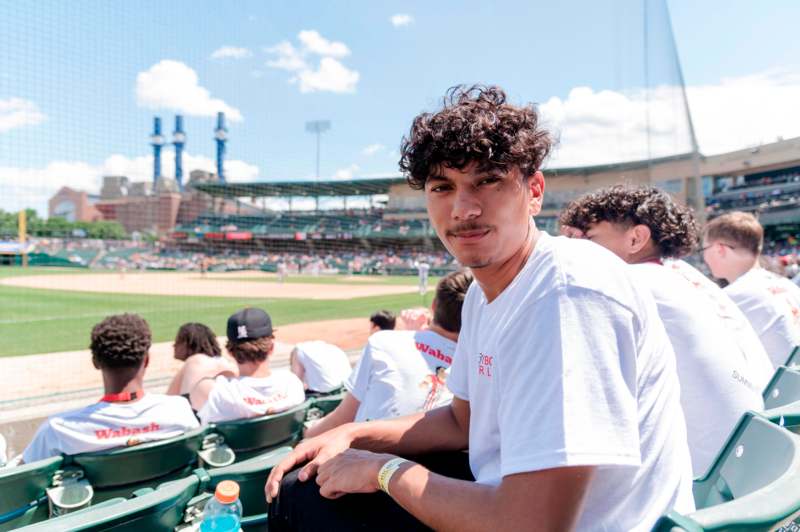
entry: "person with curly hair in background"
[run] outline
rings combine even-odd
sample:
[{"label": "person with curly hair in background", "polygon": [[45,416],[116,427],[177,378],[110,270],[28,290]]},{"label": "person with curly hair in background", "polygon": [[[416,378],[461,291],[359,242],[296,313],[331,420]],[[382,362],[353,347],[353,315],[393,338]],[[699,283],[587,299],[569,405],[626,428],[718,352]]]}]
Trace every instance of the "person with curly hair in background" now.
[{"label": "person with curly hair in background", "polygon": [[693,214],[689,209],[676,203],[667,193],[651,187],[612,186],[586,195],[570,203],[559,216],[563,233],[573,237],[583,237],[606,248],[631,265],[631,273],[639,286],[650,288],[675,353],[694,475],[704,474],[739,418],[746,410],[763,410],[762,391],[772,374],[771,363],[748,321],[721,289],[681,258],[695,252],[698,240],[698,230]]},{"label": "person with curly hair in background", "polygon": [[149,324],[135,313],[109,316],[92,329],[90,347],[94,366],[101,371],[105,394],[95,403],[85,407],[52,416],[42,424],[23,453],[23,461],[27,463],[62,454],[68,455],[134,445],[143,442],[173,437],[200,426],[188,402],[184,397],[144,393],[144,375],[149,362],[149,351],[152,340]]},{"label": "person with curly hair in background", "polygon": [[[665,511],[692,512],[691,466],[674,355],[651,294],[634,286],[623,261],[587,241],[550,236],[534,224],[544,202],[545,181],[541,168],[553,142],[533,105],[511,105],[500,87],[454,87],[438,112],[418,115],[402,145],[401,166],[411,187],[424,191],[429,218],[445,248],[475,276],[463,302],[461,327],[447,385],[454,396],[451,404],[396,418],[344,424],[299,444],[271,473],[266,486],[270,530],[438,530],[463,532],[493,530],[561,530],[648,531]],[[462,471],[452,465],[468,457],[469,467]],[[453,460],[444,468],[442,454]]]}]

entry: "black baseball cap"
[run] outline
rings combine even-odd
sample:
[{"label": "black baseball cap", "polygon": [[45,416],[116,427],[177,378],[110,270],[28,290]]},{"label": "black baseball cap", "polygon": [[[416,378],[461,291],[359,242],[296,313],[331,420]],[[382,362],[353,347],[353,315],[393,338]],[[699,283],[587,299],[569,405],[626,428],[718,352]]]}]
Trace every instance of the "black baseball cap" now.
[{"label": "black baseball cap", "polygon": [[241,342],[260,338],[273,335],[273,331],[271,319],[269,315],[263,310],[258,308],[246,308],[229,317],[227,324],[227,337],[232,342]]}]

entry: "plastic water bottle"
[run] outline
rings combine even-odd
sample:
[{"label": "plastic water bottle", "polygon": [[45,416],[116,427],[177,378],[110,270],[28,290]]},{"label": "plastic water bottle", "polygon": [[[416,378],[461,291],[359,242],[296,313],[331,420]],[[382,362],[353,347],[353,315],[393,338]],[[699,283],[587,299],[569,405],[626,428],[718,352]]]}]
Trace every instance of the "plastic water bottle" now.
[{"label": "plastic water bottle", "polygon": [[214,497],[207,502],[203,513],[203,519],[200,526],[200,532],[236,532],[240,530],[240,523],[242,515],[242,506],[239,500],[240,487],[235,481],[226,480],[219,483],[217,486]]}]

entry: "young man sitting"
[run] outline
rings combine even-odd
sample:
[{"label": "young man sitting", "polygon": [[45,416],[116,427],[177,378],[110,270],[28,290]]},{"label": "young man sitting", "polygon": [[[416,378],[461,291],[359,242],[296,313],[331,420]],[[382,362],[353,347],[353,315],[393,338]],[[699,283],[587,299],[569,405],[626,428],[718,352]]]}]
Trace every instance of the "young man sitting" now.
[{"label": "young man sitting", "polygon": [[[631,272],[638,285],[651,289],[675,354],[681,390],[681,402],[686,418],[689,447],[695,476],[703,474],[711,464],[736,423],[745,411],[764,409],[761,393],[770,376],[764,368],[770,364],[764,351],[748,352],[753,342],[743,345],[738,342],[735,332],[728,329],[726,320],[718,313],[717,298],[708,297],[708,293],[666,264],[665,259],[677,259],[691,253],[696,247],[698,237],[695,220],[690,210],[674,202],[669,195],[655,188],[615,186],[583,196],[569,204],[560,215],[561,224],[580,231],[584,237],[610,250],[630,265]],[[682,269],[692,269],[685,262]]]},{"label": "young man sitting", "polygon": [[729,284],[724,290],[746,315],[759,337],[775,367],[785,363],[793,348],[800,344],[800,288],[790,281],[760,267],[759,260],[763,244],[763,228],[753,215],[745,212],[732,212],[720,216],[708,222],[703,232],[703,258],[715,277],[726,280]]},{"label": "young man sitting", "polygon": [[133,445],[143,442],[173,437],[199,426],[188,402],[182,397],[145,393],[143,383],[145,371],[149,363],[149,349],[151,345],[151,333],[147,322],[137,315],[124,314],[108,317],[92,329],[90,346],[94,366],[101,371],[105,394],[97,403],[72,411],[53,416],[41,425],[31,442],[23,453],[23,461],[27,463],[62,454],[68,455]]},{"label": "young man sitting", "polygon": [[371,315],[369,320],[370,322],[370,326],[369,331],[370,335],[383,330],[394,330],[396,325],[396,317],[394,313],[388,310],[379,310]]},{"label": "young man sitting", "polygon": [[205,377],[215,377],[221,374],[236,376],[238,369],[234,363],[222,355],[216,336],[208,326],[200,323],[186,323],[179,328],[173,346],[174,358],[185,362],[173,378],[166,393],[170,395],[181,395],[189,399],[189,393],[200,380]]},{"label": "young man sitting", "polygon": [[274,349],[274,339],[271,319],[265,311],[257,308],[246,308],[232,315],[227,322],[227,349],[237,362],[240,376],[230,378],[223,375],[201,380],[191,392],[191,402],[203,424],[254,417],[282,412],[305,401],[304,385],[291,371],[270,369],[269,358]]},{"label": "young man sitting", "polygon": [[340,405],[327,416],[307,430],[306,437],[312,437],[348,422],[391,418],[428,410],[449,403],[453,398],[445,384],[454,353],[461,325],[461,310],[466,293],[473,276],[467,272],[454,272],[439,280],[433,304],[433,321],[428,329],[421,331],[382,331],[374,334],[370,337],[356,368],[345,385],[348,392]]}]

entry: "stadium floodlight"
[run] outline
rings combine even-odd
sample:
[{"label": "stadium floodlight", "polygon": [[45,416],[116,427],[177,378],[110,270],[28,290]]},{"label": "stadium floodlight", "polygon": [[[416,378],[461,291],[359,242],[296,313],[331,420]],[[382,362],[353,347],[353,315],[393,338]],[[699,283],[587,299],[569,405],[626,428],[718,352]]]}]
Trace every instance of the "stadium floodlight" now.
[{"label": "stadium floodlight", "polygon": [[316,178],[320,179],[320,144],[321,134],[331,128],[331,122],[327,120],[317,120],[306,122],[306,131],[312,133],[316,134]]}]

